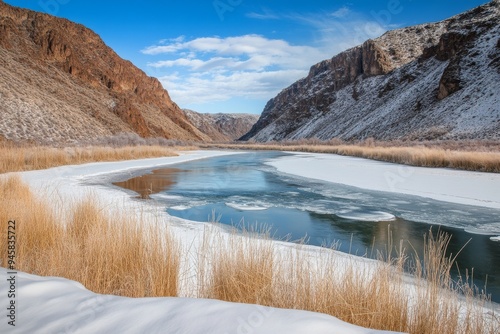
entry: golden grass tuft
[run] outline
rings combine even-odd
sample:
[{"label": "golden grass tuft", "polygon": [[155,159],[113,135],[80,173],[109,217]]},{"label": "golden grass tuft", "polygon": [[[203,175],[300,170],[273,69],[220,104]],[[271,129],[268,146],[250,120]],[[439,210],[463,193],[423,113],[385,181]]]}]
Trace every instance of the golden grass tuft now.
[{"label": "golden grass tuft", "polygon": [[[219,299],[235,302],[252,303],[281,308],[306,310],[328,314],[350,323],[369,328],[406,332],[414,334],[474,334],[497,333],[500,328],[500,324],[485,314],[489,300],[484,294],[474,294],[468,284],[453,284],[449,271],[454,260],[445,256],[449,236],[441,233],[435,239],[430,232],[426,240],[426,255],[418,265],[414,265],[413,277],[404,271],[410,259],[400,247],[397,257],[386,256],[380,257],[380,261],[362,260],[341,255],[330,249],[323,249],[320,253],[310,252],[301,244],[286,248],[277,246],[264,235],[257,239],[245,232],[241,234],[234,233],[228,237],[218,230],[213,229],[206,232],[201,254],[203,265],[199,292],[200,297]],[[469,295],[461,296],[458,291],[469,291]]]},{"label": "golden grass tuft", "polygon": [[[178,292],[178,275],[180,264],[180,246],[163,226],[139,221],[125,214],[113,214],[105,211],[92,200],[88,199],[74,205],[68,214],[53,212],[46,203],[34,197],[17,176],[0,180],[0,193],[2,197],[0,216],[1,221],[15,220],[17,241],[16,269],[43,276],[60,276],[80,282],[90,290],[99,293],[135,297],[175,296]],[[2,265],[6,267],[7,259],[7,230],[2,228],[0,246]],[[69,215],[71,219],[65,220]]]},{"label": "golden grass tuft", "polygon": [[273,247],[271,241],[266,238],[256,238],[249,235],[241,236],[234,234],[228,239],[218,231],[213,230],[204,234],[204,238],[200,253],[203,258],[201,268],[199,296],[203,298],[209,298],[241,303],[269,305],[272,298],[272,286],[274,267]]}]

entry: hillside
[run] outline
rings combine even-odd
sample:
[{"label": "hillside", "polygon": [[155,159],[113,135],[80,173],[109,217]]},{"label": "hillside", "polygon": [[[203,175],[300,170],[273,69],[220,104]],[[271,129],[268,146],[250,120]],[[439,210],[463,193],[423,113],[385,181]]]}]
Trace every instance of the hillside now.
[{"label": "hillside", "polygon": [[312,66],[309,75],[293,84],[268,102],[258,122],[242,139],[264,142],[274,140],[289,140],[307,138],[331,139],[336,137],[348,140],[373,137],[380,140],[401,139],[419,140],[428,139],[500,139],[500,1],[495,1],[441,22],[420,25],[388,32],[380,37]]},{"label": "hillside", "polygon": [[187,140],[208,140],[209,138],[193,126],[182,111],[171,99],[158,80],[147,75],[128,61],[122,59],[102,41],[98,35],[81,25],[48,15],[10,6],[0,0],[0,136],[10,140],[49,143],[65,143],[120,133],[136,133],[142,137],[160,137]]},{"label": "hillside", "polygon": [[259,115],[249,114],[228,114],[220,113],[214,114],[204,113],[200,113],[187,109],[182,109],[188,119],[194,126],[213,140],[218,141],[232,141],[238,139],[249,131],[259,118]]}]

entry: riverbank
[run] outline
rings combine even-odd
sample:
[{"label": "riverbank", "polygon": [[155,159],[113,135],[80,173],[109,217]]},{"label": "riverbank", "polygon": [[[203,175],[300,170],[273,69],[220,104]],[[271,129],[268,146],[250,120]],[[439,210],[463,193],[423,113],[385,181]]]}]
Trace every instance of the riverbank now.
[{"label": "riverbank", "polygon": [[[45,194],[56,211],[63,212],[63,217],[72,213],[65,210],[68,203],[80,202],[90,196],[98,203],[100,208],[111,215],[117,210],[131,218],[147,224],[156,222],[158,227],[167,225],[174,238],[181,244],[182,262],[179,269],[180,274],[178,295],[185,297],[201,296],[197,286],[206,279],[213,277],[226,277],[237,278],[234,264],[244,262],[249,266],[243,272],[260,273],[253,264],[260,262],[269,271],[269,263],[284,263],[284,268],[293,267],[297,258],[305,259],[296,268],[303,271],[281,272],[272,267],[270,271],[277,274],[270,281],[267,275],[261,276],[260,286],[253,286],[249,291],[258,292],[265,287],[272,287],[271,296],[317,297],[324,295],[325,308],[334,300],[349,299],[352,303],[346,314],[354,315],[357,321],[371,321],[372,327],[386,315],[393,320],[397,309],[390,311],[389,307],[401,309],[398,316],[403,316],[413,310],[407,321],[418,327],[418,319],[423,319],[434,330],[440,326],[448,328],[441,333],[455,333],[443,313],[440,307],[448,305],[452,297],[448,292],[440,296],[441,286],[430,290],[423,280],[416,285],[406,276],[392,271],[388,266],[381,266],[380,276],[372,276],[380,262],[346,255],[316,247],[303,246],[271,241],[258,243],[249,238],[224,233],[214,225],[197,223],[168,217],[153,203],[146,205],[131,198],[129,193],[98,185],[112,174],[120,173],[124,175],[142,169],[151,169],[179,162],[237,153],[233,152],[186,152],[178,157],[109,163],[97,163],[75,166],[65,166],[46,170],[21,173],[22,178],[35,194]],[[266,333],[281,327],[286,322],[308,324],[312,329],[321,324],[308,312],[294,311],[283,316],[282,310],[266,309],[266,315],[275,311],[281,316],[259,317],[258,326],[252,328],[255,332]],[[207,312],[226,317],[217,311],[223,308],[216,301],[208,305],[203,300],[188,302],[192,310],[191,319],[197,316],[198,310],[203,307]],[[238,323],[232,323],[229,328],[222,324],[218,328],[216,319],[197,327],[199,332],[203,328],[205,332],[233,332]],[[229,267],[215,268],[210,265],[224,254],[231,254],[234,249],[240,250],[235,254],[249,254],[256,257],[225,258]],[[184,315],[177,314],[173,321],[179,332],[184,328],[190,328]],[[326,326],[321,325],[325,332],[342,330],[337,320],[330,317]],[[352,294],[340,293],[333,286],[324,285],[325,282],[341,282],[344,287],[357,292]],[[376,333],[346,324],[342,333]],[[461,320],[464,311],[459,297],[459,302],[451,306],[456,318]],[[246,319],[248,308],[240,308],[230,315],[234,319]],[[244,286],[246,282],[252,282],[252,276],[243,275],[233,288]],[[107,303],[101,310],[105,310],[109,316],[119,315],[121,311],[113,313]],[[302,281],[306,273],[317,272],[313,280]],[[278,307],[292,308],[289,299],[285,304],[282,299]],[[57,297],[71,299],[72,291]],[[271,260],[262,263],[258,259],[267,259],[261,254],[268,254]],[[110,305],[126,305],[114,298]],[[54,308],[51,319],[55,319],[60,309]],[[421,312],[433,311],[432,317],[425,317]],[[293,326],[297,333],[304,332],[303,327]],[[110,323],[98,314],[102,325]],[[223,273],[229,271],[232,275],[217,275],[218,269]],[[72,319],[71,323],[79,324],[82,318]],[[484,319],[474,320],[487,323],[487,315],[483,314]],[[305,303],[300,308],[307,309],[307,300],[301,299]],[[380,288],[379,282],[391,282]],[[31,310],[34,314],[40,310],[34,306]],[[290,285],[290,281],[306,284]],[[61,327],[64,323],[64,319],[57,322]],[[336,269],[322,271],[322,267]],[[33,305],[38,305],[39,300],[33,300]],[[432,333],[432,331],[419,331],[418,333]],[[39,294],[40,300],[48,295]],[[368,305],[379,306],[372,310]],[[229,287],[231,282],[221,282]],[[281,282],[278,277],[287,277]],[[370,290],[374,294],[368,299]],[[436,292],[442,299],[436,298]]]},{"label": "riverbank", "polygon": [[453,203],[486,207],[500,209],[500,174],[464,171],[442,168],[430,168],[407,166],[391,163],[387,163],[359,158],[327,154],[303,153],[297,153],[293,155],[281,158],[268,164],[276,168],[281,172],[324,181],[348,185],[364,189],[420,196]]},{"label": "riverbank", "polygon": [[347,143],[340,141],[323,142],[312,140],[294,142],[248,143],[241,142],[237,143],[207,143],[199,144],[200,148],[215,149],[254,150],[269,150],[314,153],[324,153],[355,157],[419,167],[450,168],[461,170],[500,173],[500,144],[495,142],[471,142],[467,141],[437,142],[388,142],[367,140],[359,143]]}]

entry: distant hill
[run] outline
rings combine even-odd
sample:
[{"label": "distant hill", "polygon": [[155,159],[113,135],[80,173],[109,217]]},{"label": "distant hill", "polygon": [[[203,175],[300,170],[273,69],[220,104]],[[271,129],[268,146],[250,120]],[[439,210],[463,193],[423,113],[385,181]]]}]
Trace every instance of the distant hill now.
[{"label": "distant hill", "polygon": [[362,139],[371,137],[382,140],[393,139],[500,139],[500,1],[496,0],[442,22],[425,24],[391,31],[374,40],[369,40],[359,46],[312,66],[309,75],[293,84],[268,102],[259,120],[241,140],[265,141],[309,138],[330,139],[336,137],[344,139]]},{"label": "distant hill", "polygon": [[192,124],[202,132],[215,141],[230,141],[238,139],[249,131],[259,118],[259,115],[249,114],[222,114],[224,113],[210,114],[207,113],[203,114],[187,109],[182,109]]},{"label": "distant hill", "polygon": [[205,141],[211,139],[193,126],[182,111],[171,99],[158,80],[150,77],[131,63],[121,58],[101,40],[99,36],[85,27],[67,20],[36,12],[9,6],[0,0],[0,136],[10,140],[22,140],[49,143],[66,143],[119,133],[135,133],[143,137],[162,137],[172,139]]}]

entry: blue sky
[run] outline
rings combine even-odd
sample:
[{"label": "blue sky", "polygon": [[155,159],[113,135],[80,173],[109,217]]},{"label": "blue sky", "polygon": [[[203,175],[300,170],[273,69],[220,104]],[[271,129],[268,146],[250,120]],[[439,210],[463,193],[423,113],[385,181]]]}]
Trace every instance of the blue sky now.
[{"label": "blue sky", "polygon": [[160,1],[116,0],[101,1],[89,0],[3,0],[9,4],[48,13],[83,24],[96,32],[122,57],[131,61],[149,75],[157,77],[169,92],[173,100],[183,108],[189,108],[201,112],[237,112],[260,113],[268,100],[292,83],[307,75],[310,66],[371,38],[377,37],[388,30],[423,23],[441,20],[488,2],[484,0],[459,1],[455,0],[398,0],[344,1],[308,0],[304,1],[282,0],[205,0],[201,1],[183,0]]}]

